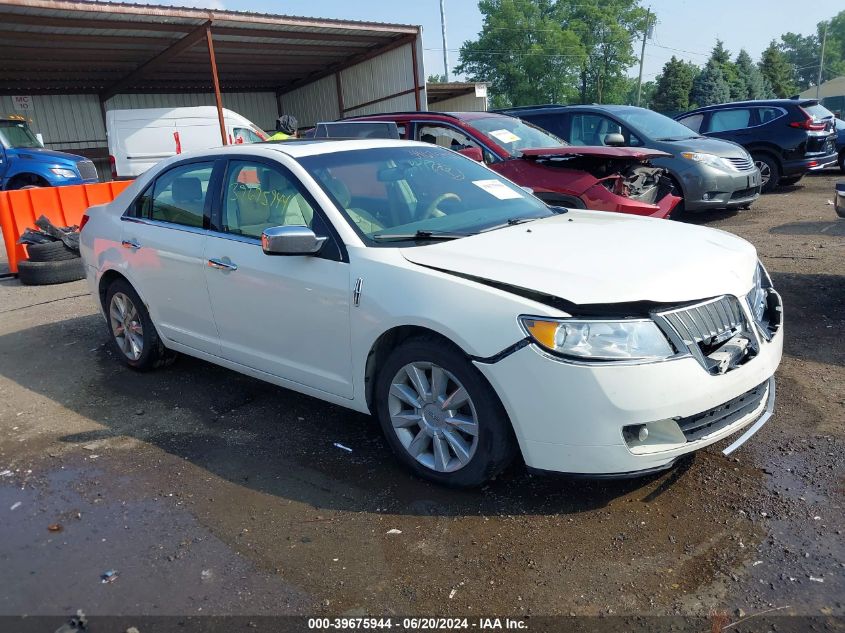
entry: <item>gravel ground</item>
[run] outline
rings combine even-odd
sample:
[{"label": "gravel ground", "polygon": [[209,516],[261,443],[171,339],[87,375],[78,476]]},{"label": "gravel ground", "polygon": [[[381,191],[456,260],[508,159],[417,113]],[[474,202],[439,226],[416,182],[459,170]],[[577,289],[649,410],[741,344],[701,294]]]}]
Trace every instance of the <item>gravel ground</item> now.
[{"label": "gravel ground", "polygon": [[[845,449],[845,220],[838,221],[830,204],[835,175],[816,175],[758,201],[750,211],[686,219],[738,234],[756,245],[786,304],[786,355],[779,371],[776,416],[730,459],[711,447],[667,473],[643,479],[601,482],[529,476],[519,464],[481,491],[447,491],[412,478],[394,462],[374,420],[187,357],[157,373],[136,374],[121,366],[106,345],[106,331],[83,282],[43,288],[22,288],[15,279],[0,283],[0,615],[71,615],[79,608],[98,614],[297,614],[704,615],[723,611],[730,620],[779,607],[778,613],[843,616],[845,577],[843,453]],[[106,570],[117,571],[115,582],[100,582]],[[351,453],[333,447],[335,441],[354,449]]]}]

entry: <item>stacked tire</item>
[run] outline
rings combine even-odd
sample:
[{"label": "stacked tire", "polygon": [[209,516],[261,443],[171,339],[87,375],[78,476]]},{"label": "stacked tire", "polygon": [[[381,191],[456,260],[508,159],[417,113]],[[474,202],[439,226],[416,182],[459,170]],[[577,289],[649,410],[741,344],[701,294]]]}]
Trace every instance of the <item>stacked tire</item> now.
[{"label": "stacked tire", "polygon": [[18,262],[18,277],[23,285],[47,285],[64,283],[85,278],[85,268],[79,253],[69,248],[61,241],[54,241],[27,245],[29,260]]}]

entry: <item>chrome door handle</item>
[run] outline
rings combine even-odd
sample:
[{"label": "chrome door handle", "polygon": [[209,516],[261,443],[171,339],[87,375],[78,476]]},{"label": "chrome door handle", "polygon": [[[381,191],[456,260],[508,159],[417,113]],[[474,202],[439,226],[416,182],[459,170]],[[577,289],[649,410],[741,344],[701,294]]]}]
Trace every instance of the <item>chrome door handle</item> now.
[{"label": "chrome door handle", "polygon": [[220,260],[216,259],[210,259],[206,262],[208,266],[215,269],[229,271],[234,271],[238,269],[237,265],[233,263]]},{"label": "chrome door handle", "polygon": [[121,243],[124,248],[131,249],[137,249],[141,248],[141,246],[137,241],[131,240],[123,240]]}]

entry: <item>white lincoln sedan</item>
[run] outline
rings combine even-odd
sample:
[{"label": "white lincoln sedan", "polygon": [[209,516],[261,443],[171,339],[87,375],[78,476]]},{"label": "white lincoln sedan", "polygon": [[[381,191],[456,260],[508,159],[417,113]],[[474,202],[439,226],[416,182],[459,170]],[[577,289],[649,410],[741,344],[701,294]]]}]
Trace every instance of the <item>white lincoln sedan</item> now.
[{"label": "white lincoln sedan", "polygon": [[80,239],[89,284],[105,317],[114,347],[128,366],[142,371],[166,365],[182,352],[318,398],[377,416],[396,456],[418,474],[446,485],[473,486],[497,475],[518,453],[530,469],[593,475],[631,475],[668,468],[679,457],[736,433],[726,453],[738,447],[771,417],[775,397],[774,374],[782,356],[782,303],[752,246],[738,237],[716,230],[633,216],[550,207],[479,163],[446,149],[419,142],[369,141],[304,141],[229,147],[168,159],[140,177],[111,203],[88,209]]}]

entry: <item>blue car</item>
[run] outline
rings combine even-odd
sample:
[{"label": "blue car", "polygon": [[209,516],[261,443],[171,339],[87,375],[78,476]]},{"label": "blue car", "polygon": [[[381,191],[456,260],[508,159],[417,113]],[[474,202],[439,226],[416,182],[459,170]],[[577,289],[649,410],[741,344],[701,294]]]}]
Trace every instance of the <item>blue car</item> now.
[{"label": "blue car", "polygon": [[46,149],[32,132],[23,117],[0,118],[0,190],[7,190],[40,187],[96,183],[99,179],[93,162],[81,156]]}]

